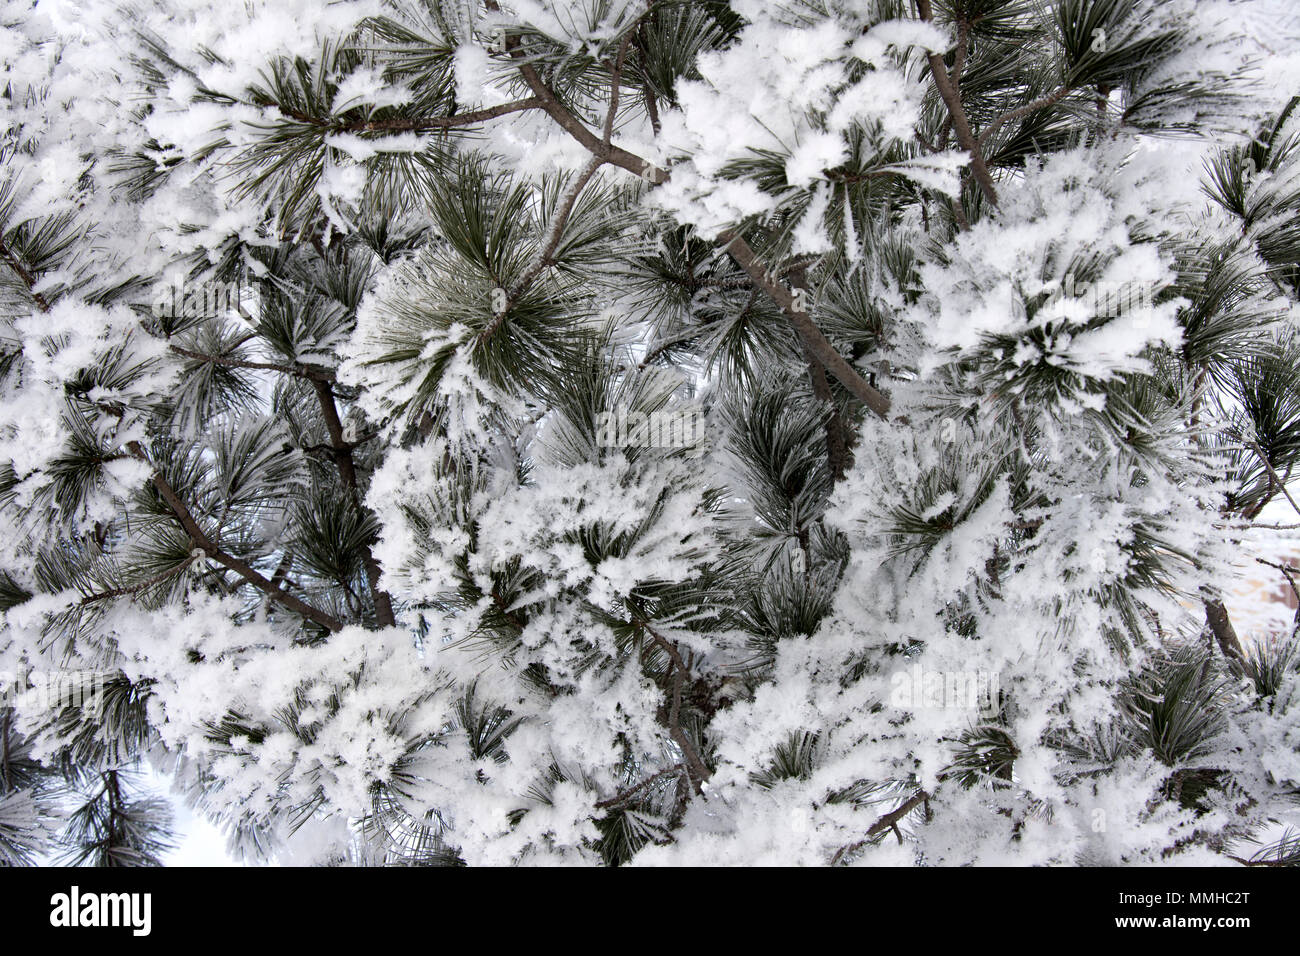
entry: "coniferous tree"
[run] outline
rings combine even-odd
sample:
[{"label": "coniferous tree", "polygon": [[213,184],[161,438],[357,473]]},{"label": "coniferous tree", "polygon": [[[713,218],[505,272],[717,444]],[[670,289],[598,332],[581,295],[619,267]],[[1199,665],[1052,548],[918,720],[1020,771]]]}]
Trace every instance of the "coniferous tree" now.
[{"label": "coniferous tree", "polygon": [[1256,50],[1261,30],[1295,62],[1300,33],[1283,0],[550,0],[407,0],[100,3],[73,26],[41,0],[0,7],[5,79],[0,221],[0,864],[156,865],[172,840],[166,804],[135,779],[147,765],[229,833],[234,853],[331,864],[716,863],[1109,864],[1300,861],[1300,660],[1293,623],[1275,632],[1233,619],[1226,598],[1263,541],[1286,534],[1300,449],[1300,109]]}]

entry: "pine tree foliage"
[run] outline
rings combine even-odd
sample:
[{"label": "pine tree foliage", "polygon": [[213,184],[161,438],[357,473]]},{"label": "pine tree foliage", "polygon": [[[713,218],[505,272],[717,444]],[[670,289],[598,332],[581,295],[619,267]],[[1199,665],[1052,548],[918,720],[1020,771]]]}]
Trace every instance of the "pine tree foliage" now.
[{"label": "pine tree foliage", "polygon": [[73,25],[60,4],[15,0],[0,5],[5,124],[0,162],[0,864],[159,865],[174,842],[167,805],[138,775],[147,766],[229,835],[232,854],[326,865],[685,864],[1294,864],[1300,860],[1300,661],[1295,637],[1234,622],[1225,601],[1263,538],[1284,539],[1300,466],[1300,100],[1256,50],[1261,29],[1296,62],[1300,29],[1275,0],[600,0],[110,1],[87,5]]}]

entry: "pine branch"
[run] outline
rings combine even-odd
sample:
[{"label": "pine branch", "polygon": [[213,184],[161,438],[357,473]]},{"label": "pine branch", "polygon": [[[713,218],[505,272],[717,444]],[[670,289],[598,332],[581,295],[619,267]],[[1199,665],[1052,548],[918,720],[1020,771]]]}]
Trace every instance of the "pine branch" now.
[{"label": "pine branch", "polygon": [[958,27],[957,40],[952,69],[949,73],[949,82],[955,90],[959,88],[969,50],[970,22],[962,15],[958,21]]},{"label": "pine branch", "polygon": [[[643,100],[651,126],[653,136],[658,137],[661,131],[661,122],[656,97],[647,78],[643,86],[642,92]],[[646,27],[646,18],[642,17],[637,24],[635,44],[643,60],[648,56],[645,37]]]},{"label": "pine branch", "polygon": [[982,131],[978,139],[978,144],[982,147],[997,129],[1006,123],[1016,120],[1045,108],[1051,107],[1077,89],[1071,85],[1065,85],[1052,93],[1017,109],[1009,111],[998,116]]},{"label": "pine branch", "polygon": [[541,107],[567,133],[603,162],[618,166],[648,180],[663,174],[663,179],[654,178],[654,185],[666,181],[666,171],[656,169],[653,165],[625,149],[605,142],[590,131],[585,124],[567,109],[550,88],[546,86],[532,65],[526,62],[518,64],[520,73],[541,103]]},{"label": "pine branch", "polygon": [[49,312],[51,307],[49,303],[43,295],[35,290],[36,280],[23,264],[14,252],[4,242],[0,237],[0,255],[24,284],[35,303],[42,312]]},{"label": "pine branch", "polygon": [[923,803],[927,805],[927,816],[929,795],[926,791],[920,790],[897,808],[881,817],[869,827],[863,839],[840,848],[831,859],[832,866],[838,864],[843,857],[867,845],[873,838],[890,829],[903,841],[897,824],[917,807]]},{"label": "pine branch", "polygon": [[421,132],[473,125],[508,114],[541,108],[541,102],[535,98],[524,99],[451,116],[418,118],[409,119],[403,118],[353,123],[340,128],[342,132],[377,131],[402,131]]},{"label": "pine branch", "polygon": [[1296,512],[1300,514],[1300,506],[1288,490],[1284,481],[1278,475],[1269,459],[1256,440],[1250,440],[1246,443],[1259,457],[1270,477],[1273,487],[1283,494]]},{"label": "pine branch", "polygon": [[[1245,661],[1245,653],[1226,607],[1220,597],[1207,588],[1202,588],[1202,603],[1205,610],[1206,624],[1226,659],[1237,662]],[[1199,426],[1209,377],[1203,365],[1196,368],[1193,380],[1194,396],[1188,425],[1194,432]]]},{"label": "pine branch", "polygon": [[599,158],[593,158],[583,170],[568,190],[548,229],[543,246],[537,257],[519,280],[508,292],[505,303],[477,338],[477,343],[481,344],[491,337],[502,325],[510,309],[531,286],[546,268],[554,263],[553,257],[560,243],[564,229],[580,194],[603,163]]},{"label": "pine branch", "polygon": [[[517,68],[545,112],[559,125],[586,149],[604,162],[619,166],[641,176],[655,169],[652,165],[626,150],[606,142],[591,132],[581,120],[565,107],[556,95],[545,83],[519,47],[518,37],[513,36],[506,38],[505,53],[518,62]],[[497,0],[485,0],[488,11],[501,12]],[[646,16],[653,7],[653,2],[641,15]]]},{"label": "pine branch", "polygon": [[274,109],[287,119],[334,133],[381,132],[422,132],[476,125],[490,119],[541,107],[541,102],[534,97],[496,105],[467,113],[443,116],[406,118],[400,117],[383,120],[360,120],[342,124],[335,120],[313,116],[285,106],[273,99],[254,103],[257,107]]},{"label": "pine branch", "polygon": [[117,835],[116,828],[118,815],[123,811],[123,804],[118,776],[116,770],[107,770],[102,776],[108,798],[107,831],[104,842],[106,851],[110,851],[117,846]]},{"label": "pine branch", "polygon": [[7,794],[13,790],[11,763],[12,765],[10,736],[11,708],[5,707],[0,709],[0,785],[0,795]]},{"label": "pine branch", "polygon": [[[768,279],[768,273],[752,249],[736,231],[728,230],[718,237],[756,283],[780,306],[818,361],[874,412],[886,418],[890,405],[888,399],[867,383],[835,350],[806,313],[795,309],[793,297]],[[581,120],[568,110],[544,82],[530,63],[520,62],[517,69],[542,104],[542,109],[602,164],[607,163],[630,171],[654,185],[660,185],[668,181],[669,173],[628,151],[604,141],[591,132]],[[524,57],[515,37],[506,41],[507,53],[516,59]],[[499,11],[495,0],[487,0],[488,10]],[[499,316],[488,328],[493,330],[501,323]]]},{"label": "pine branch", "polygon": [[689,670],[675,644],[656,632],[645,619],[634,616],[634,623],[645,633],[668,655],[670,661],[671,691],[672,696],[667,723],[670,735],[678,745],[685,757],[694,788],[699,792],[711,773],[681,726],[680,717],[682,687]]},{"label": "pine branch", "polygon": [[[972,171],[983,192],[994,206],[999,205],[996,188],[983,156],[980,146],[972,132],[958,92],[951,82],[948,70],[940,53],[929,53],[928,58],[932,77],[940,96],[948,110],[959,145],[970,154]],[[927,22],[933,22],[933,14],[930,0],[916,0],[920,18]]]},{"label": "pine branch", "polygon": [[[826,409],[825,431],[828,462],[833,480],[840,480],[846,475],[849,464],[844,428],[826,374],[825,368],[812,352],[807,342],[802,341],[811,386],[814,396]],[[800,266],[790,273],[792,285],[798,289],[806,286],[806,277]]]},{"label": "pine branch", "polygon": [[1255,557],[1256,562],[1275,569],[1281,572],[1287,581],[1296,597],[1298,602],[1300,602],[1300,587],[1298,587],[1295,579],[1296,569],[1279,563],[1269,561],[1260,557]]},{"label": "pine branch", "polygon": [[[204,533],[187,507],[155,466],[151,480],[160,495],[168,505],[182,528],[190,537],[193,543],[210,558],[232,571],[273,600],[331,631],[339,631],[344,627],[341,622],[282,590],[245,562],[222,550]],[[132,441],[127,444],[128,451],[140,461],[152,465],[138,441]]]},{"label": "pine branch", "polygon": [[1226,607],[1219,597],[1205,596],[1203,602],[1205,608],[1207,625],[1225,657],[1239,662],[1245,660],[1245,653],[1231,621]]},{"label": "pine branch", "polygon": [[287,581],[287,576],[292,566],[293,560],[293,556],[291,552],[286,551],[282,558],[273,575],[271,581],[273,586],[280,590],[285,590]]},{"label": "pine branch", "polygon": [[1227,855],[1227,858],[1244,866],[1251,867],[1290,867],[1295,865],[1285,860],[1248,860],[1244,858],[1232,855]]},{"label": "pine branch", "polygon": [[855,369],[839,354],[816,326],[806,312],[797,308],[794,297],[770,278],[756,254],[738,233],[729,230],[722,233],[719,238],[726,243],[725,248],[750,277],[787,315],[808,352],[871,410],[882,418],[887,418],[890,408],[890,400],[867,383]]},{"label": "pine branch", "polygon": [[[332,387],[327,381],[314,380],[314,385],[333,450],[333,456],[341,478],[348,489],[353,506],[360,513],[364,513],[357,482],[352,446],[346,442]],[[370,545],[366,543],[361,546],[362,559],[375,604],[377,622],[382,627],[394,626],[396,622],[391,597],[388,593],[380,588],[381,569],[372,552]]]},{"label": "pine branch", "polygon": [[833,480],[839,480],[845,477],[850,463],[844,428],[829,385],[824,367],[811,352],[805,343],[804,348],[813,393],[816,399],[826,407],[826,421],[824,427],[826,439],[828,462]]},{"label": "pine branch", "polygon": [[608,148],[611,144],[612,134],[620,96],[620,83],[626,54],[633,35],[629,32],[624,38],[620,45],[615,62],[612,68],[610,104],[605,123],[602,139],[603,144]]},{"label": "pine branch", "polygon": [[181,573],[192,564],[195,558],[191,556],[175,567],[170,568],[138,583],[91,594],[83,598],[78,602],[81,607],[127,595],[134,595],[147,588],[167,580]]},{"label": "pine branch", "polygon": [[242,369],[275,371],[311,380],[315,383],[327,383],[335,380],[334,370],[303,365],[288,365],[276,363],[248,361],[204,353],[172,343],[167,343],[170,350],[184,356],[201,362]]},{"label": "pine branch", "polygon": [[638,795],[659,780],[667,776],[681,773],[687,769],[685,763],[678,763],[661,770],[635,784],[620,791],[611,798],[597,802],[595,806],[601,809],[606,809],[618,806],[625,803]]}]

